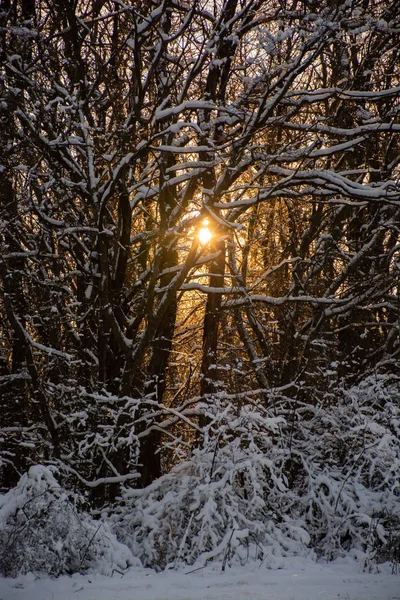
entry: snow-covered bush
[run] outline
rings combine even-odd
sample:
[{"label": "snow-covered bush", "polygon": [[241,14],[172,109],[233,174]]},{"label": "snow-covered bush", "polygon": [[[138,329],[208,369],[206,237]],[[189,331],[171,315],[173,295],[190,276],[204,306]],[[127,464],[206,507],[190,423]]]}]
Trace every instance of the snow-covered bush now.
[{"label": "snow-covered bush", "polygon": [[279,564],[281,557],[290,554],[308,554],[309,537],[301,519],[290,519],[286,509],[291,501],[280,455],[271,453],[273,439],[277,436],[282,419],[268,418],[260,412],[244,407],[239,417],[233,419],[233,406],[220,417],[218,436],[210,437],[204,448],[195,450],[189,460],[180,464],[144,490],[128,490],[125,495],[125,505],[114,518],[116,531],[145,565],[157,568],[199,562],[203,564],[209,560],[219,560],[225,565],[235,559],[241,562],[260,558],[270,565]]},{"label": "snow-covered bush", "polygon": [[400,390],[398,384],[386,385],[385,378],[373,377],[348,390],[341,390],[337,395],[333,404],[314,407],[312,416],[297,422],[292,454],[299,471],[297,482],[299,510],[304,516],[313,546],[319,554],[327,558],[334,558],[354,549],[368,562],[372,557],[380,561],[383,555],[389,557],[388,546],[396,544],[395,539],[400,533],[400,407],[398,401]]},{"label": "snow-covered bush", "polygon": [[279,565],[280,557],[290,554],[308,554],[313,551],[321,558],[330,560],[350,552],[368,565],[373,560],[395,559],[395,553],[400,537],[400,414],[398,384],[386,385],[385,379],[373,378],[349,390],[337,390],[333,399],[318,404],[296,403],[289,399],[271,397],[271,405],[267,408],[253,404],[235,408],[221,397],[216,401],[203,446],[161,478],[143,490],[126,490],[123,504],[113,516],[116,534],[145,565],[159,568],[217,560],[225,564],[235,559],[242,561],[260,559],[267,565]]},{"label": "snow-covered bush", "polygon": [[90,570],[106,573],[111,573],[113,569],[123,569],[130,565],[134,560],[127,547],[118,542],[106,524],[95,520],[86,513],[78,512],[65,492],[54,478],[54,468],[36,465],[20,478],[18,485],[0,498],[0,575],[14,577],[31,571],[55,576]]}]

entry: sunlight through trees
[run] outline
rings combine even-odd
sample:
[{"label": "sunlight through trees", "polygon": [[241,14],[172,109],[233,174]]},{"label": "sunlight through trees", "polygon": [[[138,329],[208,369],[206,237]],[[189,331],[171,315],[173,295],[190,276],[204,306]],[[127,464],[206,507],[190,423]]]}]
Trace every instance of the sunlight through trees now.
[{"label": "sunlight through trees", "polygon": [[[268,472],[256,498],[267,495],[267,480],[277,498],[284,487],[304,495],[313,472],[307,461],[349,473],[351,460],[361,452],[360,428],[344,449],[331,437],[324,452],[328,426],[351,437],[339,412],[355,415],[343,400],[352,388],[375,380],[378,386],[395,386],[399,379],[400,165],[400,89],[399,72],[400,3],[381,0],[208,0],[110,1],[19,0],[3,3],[0,14],[2,66],[0,84],[0,254],[0,482],[5,491],[36,463],[56,466],[66,488],[79,489],[91,507],[106,507],[128,489],[142,490],[196,456],[194,469],[202,470],[200,452],[212,452],[205,460],[212,473],[233,443],[243,460],[252,447],[258,471],[241,471],[230,480],[245,504],[256,486],[255,480]],[[385,402],[378,400],[375,417],[384,428]],[[318,439],[305,445],[311,422]],[[384,485],[378,476],[368,483],[363,474],[363,486]],[[394,415],[389,435],[398,436]],[[315,506],[303,510],[317,519]],[[319,411],[333,411],[324,422]]]}]

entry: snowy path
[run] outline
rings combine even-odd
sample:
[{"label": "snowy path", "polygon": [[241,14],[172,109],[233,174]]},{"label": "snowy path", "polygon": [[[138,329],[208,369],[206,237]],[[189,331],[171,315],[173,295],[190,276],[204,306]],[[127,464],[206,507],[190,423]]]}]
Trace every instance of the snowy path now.
[{"label": "snowy path", "polygon": [[61,577],[55,580],[45,579],[36,579],[31,575],[14,580],[10,579],[0,579],[0,600],[266,600],[400,600],[400,574],[392,575],[389,565],[380,566],[380,573],[374,574],[362,573],[357,565],[353,563],[318,564],[298,559],[286,559],[284,568],[277,570],[255,567],[232,568],[223,573],[219,569],[210,567],[188,574],[181,572],[166,572],[158,574],[148,570],[133,568],[123,576],[116,574],[111,579],[100,575]]}]

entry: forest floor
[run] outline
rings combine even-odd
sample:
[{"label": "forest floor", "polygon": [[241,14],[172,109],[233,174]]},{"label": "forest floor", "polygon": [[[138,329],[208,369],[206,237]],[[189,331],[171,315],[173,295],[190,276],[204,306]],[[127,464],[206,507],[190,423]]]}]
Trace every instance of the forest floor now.
[{"label": "forest floor", "polygon": [[124,574],[114,573],[113,577],[92,574],[86,575],[63,576],[56,579],[40,578],[30,575],[12,579],[0,579],[0,600],[273,600],[400,600],[400,572],[394,575],[390,564],[379,565],[379,572],[364,573],[357,563],[344,561],[326,564],[297,559],[282,559],[282,568],[271,570],[262,565],[228,568],[221,573],[221,567],[211,566],[191,572],[190,567],[183,571],[167,571],[158,574],[148,569],[132,568]]}]

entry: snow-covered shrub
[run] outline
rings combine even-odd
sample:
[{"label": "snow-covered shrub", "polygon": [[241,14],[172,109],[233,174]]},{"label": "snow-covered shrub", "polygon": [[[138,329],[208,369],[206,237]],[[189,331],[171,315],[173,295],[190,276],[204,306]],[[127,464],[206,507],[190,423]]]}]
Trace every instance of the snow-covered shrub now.
[{"label": "snow-covered shrub", "polygon": [[241,561],[260,559],[267,565],[277,565],[283,556],[290,554],[309,554],[312,550],[321,558],[330,560],[350,552],[368,565],[373,560],[395,559],[400,527],[400,429],[399,384],[387,384],[384,378],[373,378],[348,390],[337,390],[321,404],[296,403],[289,398],[271,396],[270,407],[259,406],[255,403],[235,407],[221,396],[216,400],[202,447],[194,451],[190,457],[144,490],[126,490],[123,504],[113,516],[115,532],[147,566],[159,568],[217,560],[225,563],[237,559]]},{"label": "snow-covered shrub", "polygon": [[195,450],[191,457],[145,489],[127,491],[124,498],[126,504],[115,518],[115,530],[145,565],[157,568],[200,562],[216,559],[228,564],[234,559],[244,562],[250,559],[262,559],[268,564],[277,564],[282,556],[290,554],[308,554],[309,537],[300,519],[289,519],[286,510],[289,501],[287,481],[282,468],[283,464],[277,453],[275,463],[270,459],[271,445],[282,419],[269,418],[244,406],[238,419],[233,417],[232,411],[226,410],[219,424],[219,434],[208,441],[202,449]]},{"label": "snow-covered shrub", "polygon": [[91,570],[110,574],[114,568],[122,569],[132,564],[133,558],[127,547],[118,542],[106,524],[95,520],[86,513],[78,512],[65,492],[54,478],[54,468],[36,465],[20,478],[18,485],[0,498],[0,575],[14,577],[31,571],[55,576]]},{"label": "snow-covered shrub", "polygon": [[394,545],[393,532],[400,529],[400,409],[398,401],[400,393],[398,384],[385,385],[385,378],[369,378],[351,389],[338,391],[334,403],[307,408],[308,418],[298,419],[293,435],[291,457],[297,466],[298,474],[293,491],[297,492],[296,512],[303,516],[314,547],[319,555],[329,559],[354,551],[367,562],[372,558],[379,560],[387,552],[388,544]]}]

